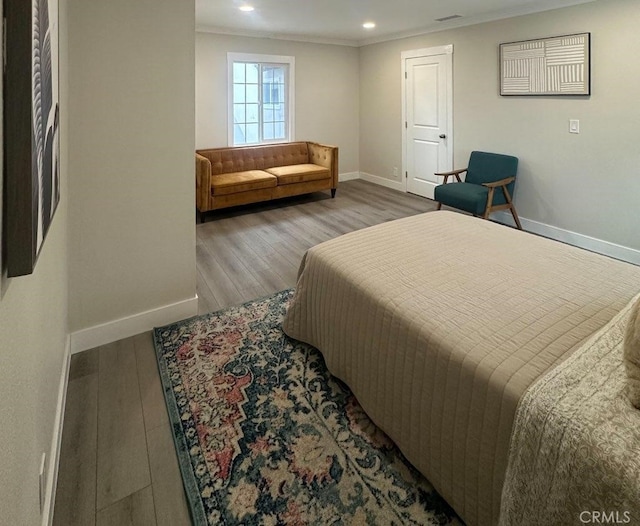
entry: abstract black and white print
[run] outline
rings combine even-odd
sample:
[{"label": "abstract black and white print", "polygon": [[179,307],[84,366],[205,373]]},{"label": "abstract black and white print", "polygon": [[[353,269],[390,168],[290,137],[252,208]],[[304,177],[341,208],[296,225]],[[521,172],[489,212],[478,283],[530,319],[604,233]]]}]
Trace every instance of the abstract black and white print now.
[{"label": "abstract black and white print", "polygon": [[32,5],[33,30],[32,35],[32,162],[32,208],[34,215],[33,225],[36,255],[38,253],[48,229],[60,198],[59,126],[58,59],[58,0],[33,0]]},{"label": "abstract black and white print", "polygon": [[590,34],[582,34],[503,44],[500,46],[501,56],[501,95],[551,95],[555,94],[572,95],[588,95],[590,85],[589,72],[589,46]]}]

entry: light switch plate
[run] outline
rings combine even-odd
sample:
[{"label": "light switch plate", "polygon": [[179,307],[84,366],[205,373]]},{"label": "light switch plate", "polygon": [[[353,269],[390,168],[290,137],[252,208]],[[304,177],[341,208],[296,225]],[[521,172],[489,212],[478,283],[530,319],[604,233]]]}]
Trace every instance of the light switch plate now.
[{"label": "light switch plate", "polygon": [[580,132],[580,125],[579,120],[575,119],[570,119],[569,122],[569,131],[570,133],[579,134]]}]

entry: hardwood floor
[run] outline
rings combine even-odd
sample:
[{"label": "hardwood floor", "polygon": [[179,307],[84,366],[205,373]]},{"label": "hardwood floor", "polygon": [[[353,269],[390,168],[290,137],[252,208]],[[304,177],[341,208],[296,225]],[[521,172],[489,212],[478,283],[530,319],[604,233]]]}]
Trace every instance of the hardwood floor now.
[{"label": "hardwood floor", "polygon": [[205,223],[197,226],[197,258],[199,309],[201,313],[208,312],[263,296],[295,285],[298,267],[305,251],[312,246],[345,233],[395,219],[436,209],[433,201],[395,191],[360,180],[341,183],[335,199],[331,199],[328,193],[320,193],[263,204],[212,213]]},{"label": "hardwood floor", "polygon": [[[55,526],[159,525],[178,526],[191,524],[157,368],[151,333],[145,333],[72,356],[67,397],[54,518]],[[294,286],[300,261],[305,251],[314,245],[342,234],[391,220],[436,209],[433,201],[402,193],[359,180],[341,183],[335,199],[321,193],[211,213],[204,224],[197,224],[197,289],[200,313],[210,312]]]}]

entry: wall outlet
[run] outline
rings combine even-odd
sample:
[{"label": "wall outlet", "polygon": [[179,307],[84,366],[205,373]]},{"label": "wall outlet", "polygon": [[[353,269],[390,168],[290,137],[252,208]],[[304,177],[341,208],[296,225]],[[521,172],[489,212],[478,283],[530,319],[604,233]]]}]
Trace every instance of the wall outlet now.
[{"label": "wall outlet", "polygon": [[396,179],[398,176],[398,167],[393,167],[393,175]]},{"label": "wall outlet", "polygon": [[39,491],[40,505],[40,509],[41,515],[44,510],[45,501],[46,497],[46,452],[43,452],[41,458],[39,473]]}]

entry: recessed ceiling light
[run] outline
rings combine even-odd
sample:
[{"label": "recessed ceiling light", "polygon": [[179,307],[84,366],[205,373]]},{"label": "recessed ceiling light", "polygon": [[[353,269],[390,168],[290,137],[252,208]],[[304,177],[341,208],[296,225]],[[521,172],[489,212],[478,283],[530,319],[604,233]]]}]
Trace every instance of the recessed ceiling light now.
[{"label": "recessed ceiling light", "polygon": [[368,29],[372,29],[376,27],[376,24],[373,22],[367,22],[363,23],[363,28]]},{"label": "recessed ceiling light", "polygon": [[254,11],[255,8],[252,6],[248,5],[244,5],[239,7],[240,10],[245,12],[249,12]]}]

